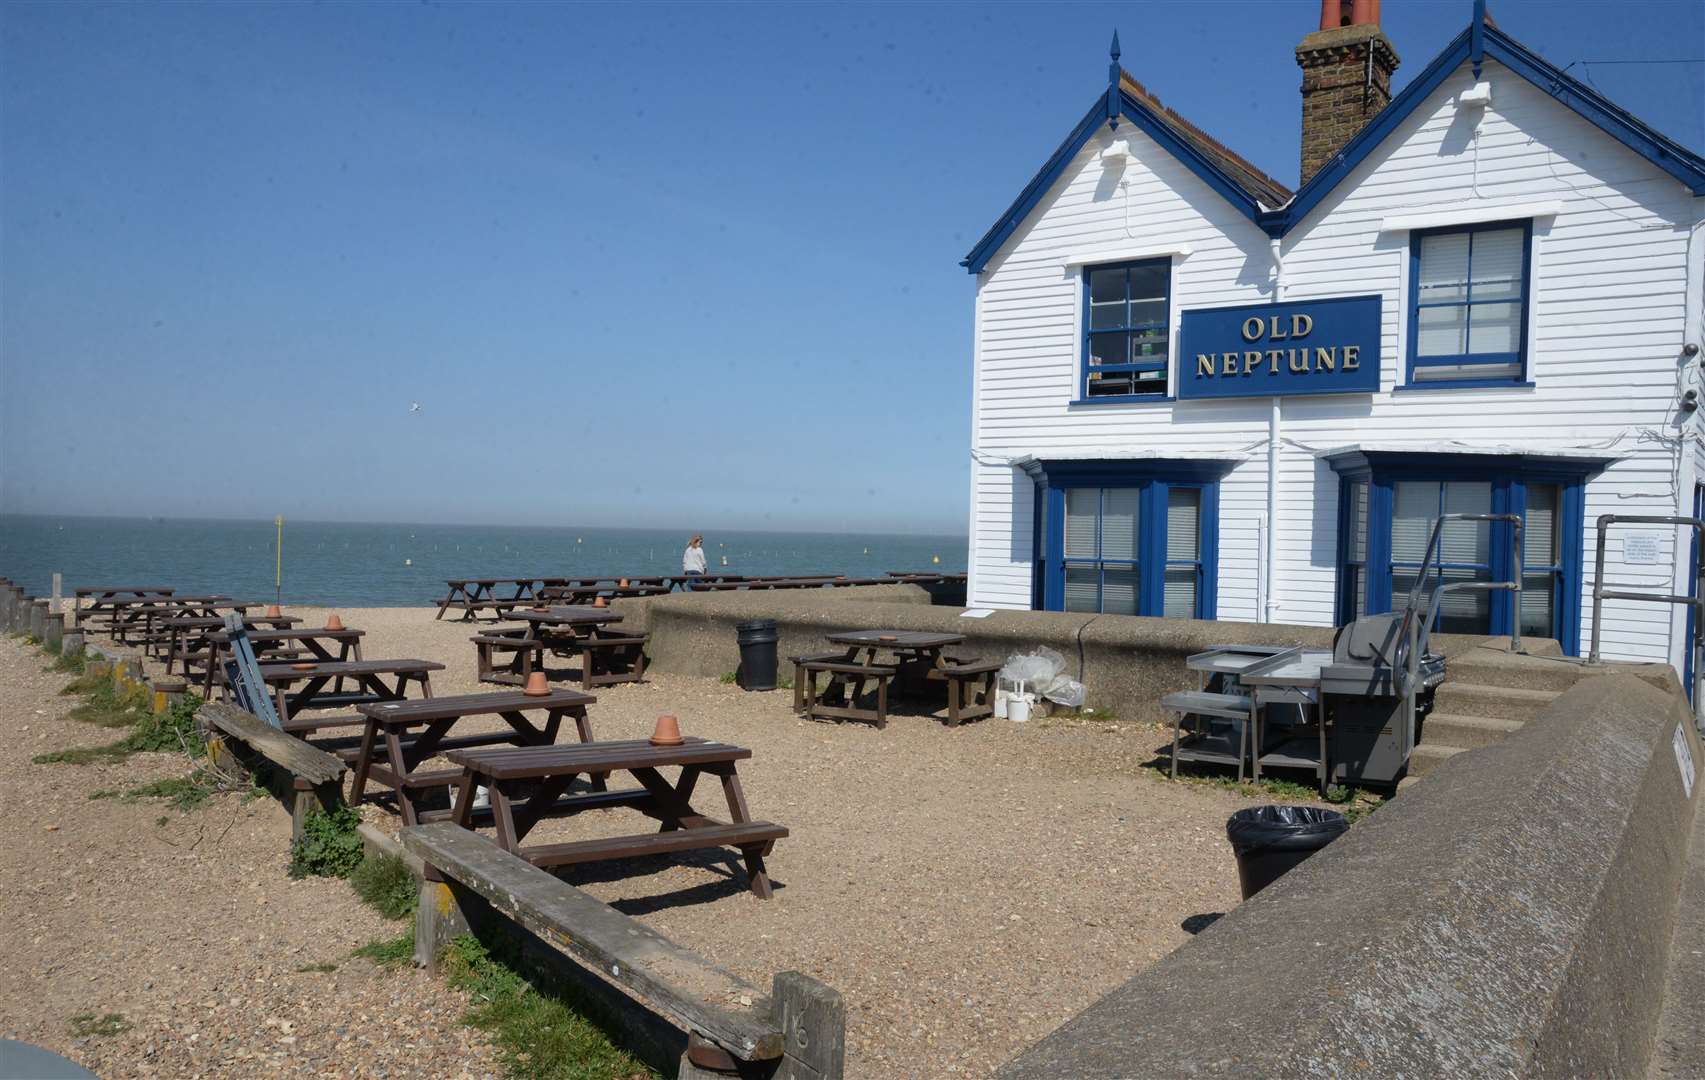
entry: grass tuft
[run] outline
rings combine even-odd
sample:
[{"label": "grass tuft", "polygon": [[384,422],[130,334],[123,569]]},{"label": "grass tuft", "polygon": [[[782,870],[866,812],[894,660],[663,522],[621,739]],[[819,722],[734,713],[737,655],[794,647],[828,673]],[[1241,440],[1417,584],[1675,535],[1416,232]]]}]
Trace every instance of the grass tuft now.
[{"label": "grass tuft", "polygon": [[352,956],[367,959],[382,967],[398,967],[413,961],[415,948],[414,930],[411,924],[406,932],[395,938],[375,940],[353,950]]},{"label": "grass tuft", "polygon": [[331,973],[337,970],[337,964],[325,962],[309,963],[298,965],[295,969],[297,973]]},{"label": "grass tuft", "polygon": [[310,876],[346,877],[363,861],[363,845],[357,830],[360,820],[359,814],[351,807],[339,806],[331,810],[315,810],[304,819],[302,838],[293,844],[288,876],[299,879]]},{"label": "grass tuft", "polygon": [[419,891],[416,879],[402,858],[393,855],[363,858],[349,875],[350,884],[359,897],[387,919],[397,920],[413,916],[417,908]]},{"label": "grass tuft", "polygon": [[79,1038],[92,1037],[115,1036],[129,1030],[133,1025],[121,1015],[116,1013],[98,1014],[90,1013],[79,1014],[71,1017],[69,1022],[72,1035]]},{"label": "grass tuft", "polygon": [[217,790],[207,770],[198,768],[189,776],[162,779],[132,789],[126,793],[126,798],[164,798],[180,811],[186,813],[206,805]]},{"label": "grass tuft", "polygon": [[476,938],[462,935],[449,944],[441,957],[450,985],[467,993],[471,1001],[463,1022],[494,1035],[501,1063],[507,1076],[555,1080],[629,1080],[654,1076],[640,1061],[613,1044],[604,1030],[560,995],[538,989],[514,969],[491,955]]}]

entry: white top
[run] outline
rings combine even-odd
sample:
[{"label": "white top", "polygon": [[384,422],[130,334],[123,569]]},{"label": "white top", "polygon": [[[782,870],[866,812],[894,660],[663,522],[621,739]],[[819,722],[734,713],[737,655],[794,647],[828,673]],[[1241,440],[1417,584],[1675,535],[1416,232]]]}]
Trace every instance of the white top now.
[{"label": "white top", "polygon": [[689,546],[683,554],[682,567],[684,573],[696,572],[703,573],[706,569],[706,559],[702,547]]}]

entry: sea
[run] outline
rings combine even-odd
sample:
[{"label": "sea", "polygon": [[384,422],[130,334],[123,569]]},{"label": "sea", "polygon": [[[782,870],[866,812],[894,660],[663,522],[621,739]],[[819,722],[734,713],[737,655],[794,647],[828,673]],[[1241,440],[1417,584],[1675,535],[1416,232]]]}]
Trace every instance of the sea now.
[{"label": "sea", "polygon": [[[274,521],[109,518],[0,515],[0,573],[36,596],[49,596],[52,574],[60,572],[66,596],[79,585],[171,586],[181,594],[223,594],[242,600],[271,601],[276,593],[283,603],[361,607],[426,605],[443,597],[447,578],[546,576],[570,577],[676,575],[690,534],[682,530],[505,526],[377,524],[285,521],[281,560]],[[968,545],[965,536],[731,531],[704,533],[709,573],[874,576],[901,570],[965,571]]]}]

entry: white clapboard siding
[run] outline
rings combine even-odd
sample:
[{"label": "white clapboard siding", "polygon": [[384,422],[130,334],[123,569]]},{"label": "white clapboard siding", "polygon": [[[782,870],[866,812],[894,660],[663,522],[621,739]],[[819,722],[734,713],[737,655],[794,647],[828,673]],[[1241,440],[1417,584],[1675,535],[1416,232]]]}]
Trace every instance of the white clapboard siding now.
[{"label": "white clapboard siding", "polygon": [[[1369,396],[1295,398],[1284,401],[1272,601],[1279,621],[1329,625],[1335,616],[1337,477],[1312,451],[1355,443],[1508,445],[1527,449],[1600,447],[1619,459],[1587,486],[1582,642],[1589,634],[1594,519],[1601,513],[1671,514],[1690,510],[1691,492],[1682,492],[1675,403],[1677,351],[1685,333],[1688,238],[1695,202],[1681,185],[1518,76],[1489,60],[1483,73],[1494,91],[1475,140],[1453,101],[1474,80],[1464,65],[1416,110],[1282,241],[1285,299],[1382,294],[1381,392]],[[1270,299],[1272,268],[1267,237],[1172,156],[1127,123],[1090,141],[979,277],[974,442],[985,463],[975,466],[972,520],[972,603],[1020,609],[1031,605],[1032,482],[1002,461],[1051,451],[1244,452],[1249,458],[1225,476],[1220,493],[1219,613],[1227,620],[1261,619],[1258,590],[1267,510],[1268,400],[1075,406],[1081,354],[1081,276],[1069,260],[1098,250],[1191,250],[1173,260],[1174,330],[1178,310]],[[1535,221],[1529,327],[1529,389],[1392,391],[1406,381],[1408,233],[1381,230],[1386,219],[1477,203],[1556,201],[1561,212]],[[1611,658],[1679,660],[1681,645],[1664,604],[1606,603],[1603,643]],[[1670,589],[1678,545],[1667,533],[1659,566],[1626,566],[1616,541],[1608,547],[1606,579],[1659,592]],[[1131,146],[1123,189],[1110,181],[1097,156],[1113,137]]]}]

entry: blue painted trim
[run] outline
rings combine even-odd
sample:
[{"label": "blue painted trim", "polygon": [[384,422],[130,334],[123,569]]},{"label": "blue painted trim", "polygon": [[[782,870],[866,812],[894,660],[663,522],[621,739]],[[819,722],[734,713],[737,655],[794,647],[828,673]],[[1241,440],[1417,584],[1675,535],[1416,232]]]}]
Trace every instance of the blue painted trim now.
[{"label": "blue painted trim", "polygon": [[1486,22],[1486,0],[1474,0],[1471,25],[1470,58],[1472,73],[1477,80],[1481,77],[1484,57],[1484,33]]},{"label": "blue painted trim", "polygon": [[[1528,380],[1528,324],[1531,293],[1532,222],[1531,218],[1410,231],[1409,242],[1408,296],[1406,306],[1408,328],[1405,361],[1405,385],[1397,389],[1456,388],[1467,386],[1533,386]],[[1466,354],[1462,356],[1418,357],[1418,312],[1422,306],[1462,306],[1454,303],[1422,305],[1418,302],[1422,240],[1436,236],[1503,230],[1519,224],[1523,229],[1522,270],[1519,324],[1519,347],[1515,354]],[[1440,379],[1415,382],[1416,366],[1449,366],[1458,364],[1507,363],[1513,360],[1519,364],[1519,373],[1506,380],[1494,378]],[[1473,255],[1471,239],[1465,287],[1468,292],[1467,305],[1472,306]],[[1508,303],[1508,299],[1484,303]]]},{"label": "blue painted trim", "polygon": [[[1398,480],[1447,481],[1484,481],[1492,484],[1492,512],[1525,512],[1527,485],[1537,483],[1560,487],[1558,570],[1562,576],[1554,617],[1559,642],[1566,655],[1579,655],[1581,610],[1584,574],[1585,484],[1608,464],[1609,459],[1564,462],[1499,455],[1423,454],[1391,451],[1367,453],[1356,459],[1328,461],[1344,481],[1361,479],[1370,482],[1365,611],[1371,614],[1393,610],[1390,572],[1393,483]],[[1492,633],[1506,634],[1515,614],[1512,596],[1494,592],[1491,607]],[[1507,539],[1493,539],[1490,568],[1494,576],[1507,576],[1510,570]],[[1337,581],[1343,583],[1347,538],[1339,535]],[[1340,482],[1340,523],[1344,520],[1343,504],[1349,484]],[[1336,607],[1340,625],[1346,618],[1341,599]]]},{"label": "blue painted trim", "polygon": [[[1167,351],[1165,355],[1120,365],[1107,365],[1094,370],[1107,374],[1131,373],[1158,370],[1168,373],[1174,344],[1172,309],[1173,293],[1174,261],[1170,256],[1121,262],[1085,265],[1080,272],[1082,340],[1080,344],[1080,363],[1077,386],[1080,397],[1072,404],[1109,401],[1138,400],[1154,400],[1156,396],[1143,394],[1110,395],[1093,398],[1089,396],[1090,342],[1093,333],[1125,333],[1161,327],[1167,330]],[[1097,330],[1091,330],[1091,273],[1118,270],[1124,271],[1126,314],[1129,318],[1131,269],[1148,266],[1164,266],[1166,273],[1165,307],[1167,316],[1163,322],[1131,325]],[[1172,388],[1168,379],[1164,400],[1172,400]]]},{"label": "blue painted trim", "polygon": [[1033,490],[1032,523],[1031,588],[1030,605],[1032,610],[1042,609],[1044,584],[1042,576],[1042,569],[1045,565],[1044,524],[1045,519],[1044,488],[1038,484]]},{"label": "blue painted trim", "polygon": [[1175,403],[1178,399],[1169,395],[1109,395],[1092,398],[1078,398],[1067,402],[1068,407],[1146,404],[1166,404]]},{"label": "blue painted trim", "polygon": [[[1136,488],[1139,492],[1139,533],[1138,538],[1139,614],[1160,618],[1164,610],[1164,591],[1167,494],[1174,486],[1201,490],[1198,558],[1199,570],[1196,618],[1217,618],[1219,480],[1236,463],[1181,461],[1141,462],[1102,460],[1039,462],[1026,470],[1037,483],[1041,505],[1045,507],[1046,523],[1035,531],[1045,538],[1033,560],[1033,573],[1039,582],[1040,609],[1063,610],[1065,560],[1063,556],[1065,493],[1068,488]],[[1099,560],[1104,564],[1119,560]]]},{"label": "blue painted trim", "polygon": [[1402,384],[1392,387],[1392,393],[1412,393],[1432,391],[1456,391],[1466,389],[1534,389],[1536,385],[1533,381],[1518,381],[1491,379],[1465,379],[1461,380],[1437,380],[1415,384]]},{"label": "blue painted trim", "polygon": [[1112,96],[1116,89],[1121,113],[1147,132],[1271,236],[1284,237],[1467,59],[1490,56],[1685,185],[1693,195],[1705,195],[1705,159],[1665,136],[1486,22],[1478,16],[1401,92],[1281,208],[1265,210],[1218,167],[1178,139],[1116,84],[1098,96],[1094,107],[998,221],[961,262],[972,274],[980,273],[1003,241],[1013,232],[1104,119],[1112,120]]}]

